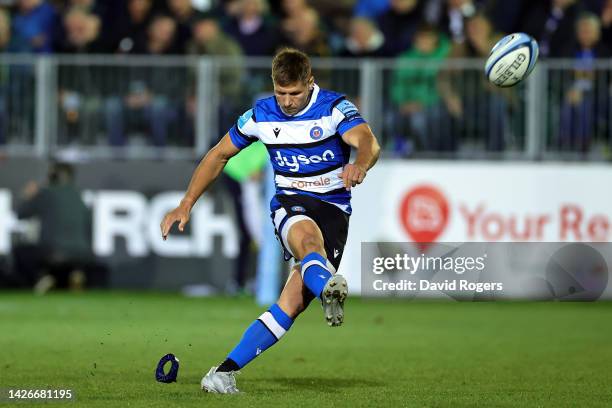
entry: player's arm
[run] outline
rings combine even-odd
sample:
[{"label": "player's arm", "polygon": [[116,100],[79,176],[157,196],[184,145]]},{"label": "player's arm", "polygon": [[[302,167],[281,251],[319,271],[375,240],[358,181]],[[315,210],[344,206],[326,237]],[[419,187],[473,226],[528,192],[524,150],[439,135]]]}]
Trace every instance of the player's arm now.
[{"label": "player's arm", "polygon": [[212,148],[199,163],[192,176],[187,190],[178,207],[166,214],[161,223],[161,231],[164,241],[175,222],[179,222],[179,230],[183,231],[186,224],[189,220],[190,211],[198,199],[208,188],[219,175],[230,158],[236,155],[240,150],[232,141],[229,134],[226,134],[217,145]]},{"label": "player's arm", "polygon": [[351,128],[342,135],[344,142],[357,149],[357,155],[355,160],[352,164],[350,163],[345,166],[341,175],[346,189],[349,190],[364,181],[367,171],[375,164],[379,157],[380,151],[380,147],[376,138],[367,123],[362,123]]}]

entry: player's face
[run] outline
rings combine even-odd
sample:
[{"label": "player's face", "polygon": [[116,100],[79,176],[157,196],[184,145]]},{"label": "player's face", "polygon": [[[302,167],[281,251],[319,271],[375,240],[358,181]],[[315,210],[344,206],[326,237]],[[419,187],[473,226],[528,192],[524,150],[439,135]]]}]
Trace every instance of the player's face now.
[{"label": "player's face", "polygon": [[274,83],[274,91],[277,102],[284,112],[289,115],[293,115],[299,112],[308,104],[310,92],[312,89],[314,82],[312,77],[306,83],[298,82],[284,86]]}]

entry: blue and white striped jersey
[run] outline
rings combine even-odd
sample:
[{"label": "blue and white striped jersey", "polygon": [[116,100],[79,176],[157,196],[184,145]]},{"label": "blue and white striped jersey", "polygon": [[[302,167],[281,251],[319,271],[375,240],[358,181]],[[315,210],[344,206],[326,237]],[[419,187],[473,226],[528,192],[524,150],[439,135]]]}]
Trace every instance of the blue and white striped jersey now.
[{"label": "blue and white striped jersey", "polygon": [[[354,105],[338,93],[322,89],[315,85],[308,105],[301,111],[294,115],[286,115],[278,105],[274,96],[258,100],[253,108],[244,113],[230,130],[229,134],[234,145],[241,149],[258,140],[264,143],[269,153],[274,170],[277,194],[306,194],[333,204],[350,214],[350,192],[345,189],[340,175],[344,166],[350,160],[350,146],[343,141],[341,136],[355,126],[365,122]],[[273,211],[279,206],[273,199],[271,206]]]}]

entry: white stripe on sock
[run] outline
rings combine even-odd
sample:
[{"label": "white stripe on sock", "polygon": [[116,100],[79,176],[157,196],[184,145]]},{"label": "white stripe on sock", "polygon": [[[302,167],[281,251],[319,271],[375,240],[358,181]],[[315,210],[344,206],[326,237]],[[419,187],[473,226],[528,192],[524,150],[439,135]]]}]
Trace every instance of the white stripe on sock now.
[{"label": "white stripe on sock", "polygon": [[309,267],[313,265],[317,265],[326,270],[328,270],[327,266],[325,265],[320,261],[315,259],[307,262],[302,265],[301,273],[303,278],[305,272],[307,269]]},{"label": "white stripe on sock", "polygon": [[268,311],[264,312],[258,319],[263,322],[266,327],[273,333],[277,340],[281,338],[287,331],[277,322],[272,314]]}]

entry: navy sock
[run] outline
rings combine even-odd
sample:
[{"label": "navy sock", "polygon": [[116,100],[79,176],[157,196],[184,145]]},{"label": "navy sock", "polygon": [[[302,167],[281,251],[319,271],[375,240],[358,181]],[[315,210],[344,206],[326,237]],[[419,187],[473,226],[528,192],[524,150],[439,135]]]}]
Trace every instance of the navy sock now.
[{"label": "navy sock", "polygon": [[315,296],[320,298],[321,293],[327,282],[332,276],[332,275],[327,266],[328,262],[325,258],[316,252],[312,252],[304,257],[301,268],[302,276],[305,285]]},{"label": "navy sock", "polygon": [[[294,321],[276,304],[274,304],[256,320],[249,326],[238,345],[231,351],[226,360],[232,360],[238,368],[242,368],[257,356],[274,344],[288,331]],[[237,371],[234,369],[228,371]]]},{"label": "navy sock", "polygon": [[223,372],[238,371],[240,368],[237,364],[236,362],[229,358],[225,358],[227,359],[218,367],[216,371],[219,372]]}]

